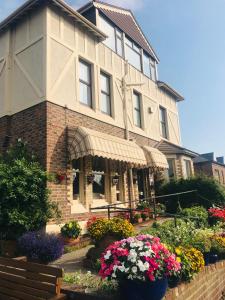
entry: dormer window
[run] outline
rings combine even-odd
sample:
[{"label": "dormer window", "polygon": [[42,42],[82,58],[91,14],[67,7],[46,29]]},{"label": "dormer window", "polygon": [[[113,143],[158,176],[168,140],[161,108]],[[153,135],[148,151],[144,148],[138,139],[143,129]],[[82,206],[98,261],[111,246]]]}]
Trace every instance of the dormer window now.
[{"label": "dormer window", "polygon": [[146,76],[150,78],[154,81],[156,81],[156,68],[154,60],[147,55],[148,54],[143,53],[143,72]]},{"label": "dormer window", "polygon": [[125,52],[126,58],[130,64],[134,66],[136,68],[141,71],[141,50],[134,42],[127,38],[126,37],[125,44]]}]

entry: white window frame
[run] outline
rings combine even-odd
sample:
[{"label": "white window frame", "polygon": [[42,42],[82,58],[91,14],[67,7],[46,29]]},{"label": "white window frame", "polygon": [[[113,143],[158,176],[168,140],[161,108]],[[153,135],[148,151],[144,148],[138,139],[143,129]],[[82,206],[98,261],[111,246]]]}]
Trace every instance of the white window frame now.
[{"label": "white window frame", "polygon": [[[84,59],[80,57],[78,61],[79,67],[79,92],[79,103],[87,107],[93,108],[93,75],[93,65],[91,63]],[[81,84],[85,85],[90,88],[90,105],[81,101],[81,87],[80,89]],[[90,82],[87,82],[80,78],[80,64],[82,64],[88,66],[90,78]]]},{"label": "white window frame", "polygon": [[[166,108],[160,105],[159,108],[159,114],[160,130],[160,134],[163,139],[169,140],[169,134],[168,121],[168,117],[167,115],[168,113]],[[161,119],[161,111],[164,111],[165,120],[163,122]],[[162,125],[165,125],[165,136],[162,134],[164,134]]]}]

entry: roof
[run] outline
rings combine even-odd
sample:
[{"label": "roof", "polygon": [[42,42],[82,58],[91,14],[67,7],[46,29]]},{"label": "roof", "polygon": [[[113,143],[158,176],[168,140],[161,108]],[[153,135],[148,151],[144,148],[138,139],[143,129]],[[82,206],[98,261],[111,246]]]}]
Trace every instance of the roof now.
[{"label": "roof", "polygon": [[93,33],[100,41],[104,40],[107,36],[101,31],[92,23],[85,18],[62,0],[28,0],[4,20],[0,23],[0,32],[6,29],[12,24],[18,21],[22,17],[29,11],[35,9],[40,6],[43,5],[52,4],[56,6],[60,9],[71,18],[77,22],[77,23],[81,23],[86,29],[87,30]]},{"label": "roof", "polygon": [[225,164],[224,164],[213,159],[208,159],[204,157],[201,155],[197,156],[199,157],[194,158],[194,164],[214,164],[225,167]]},{"label": "roof", "polygon": [[81,7],[78,11],[81,13],[83,13],[89,9],[94,6],[124,32],[128,36],[135,42],[156,61],[159,62],[159,59],[156,54],[142,30],[131,10],[126,9],[106,3],[99,1],[95,0],[86,4],[85,6]]},{"label": "roof", "polygon": [[161,81],[158,81],[157,83],[159,88],[163,89],[165,91],[175,98],[178,101],[183,101],[184,99],[184,97],[174,89],[166,83]]},{"label": "roof", "polygon": [[181,146],[176,145],[167,141],[161,140],[156,147],[158,149],[165,154],[179,154],[188,156],[194,158],[198,156],[199,156],[199,154],[193,151],[188,149]]}]

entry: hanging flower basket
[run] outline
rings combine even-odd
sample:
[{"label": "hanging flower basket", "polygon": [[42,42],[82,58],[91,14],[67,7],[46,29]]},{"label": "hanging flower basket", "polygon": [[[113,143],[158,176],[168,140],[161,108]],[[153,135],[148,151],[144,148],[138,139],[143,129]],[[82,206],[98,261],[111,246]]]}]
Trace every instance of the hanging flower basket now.
[{"label": "hanging flower basket", "polygon": [[91,174],[87,175],[87,180],[88,184],[92,184],[94,182],[95,176],[94,174]]}]

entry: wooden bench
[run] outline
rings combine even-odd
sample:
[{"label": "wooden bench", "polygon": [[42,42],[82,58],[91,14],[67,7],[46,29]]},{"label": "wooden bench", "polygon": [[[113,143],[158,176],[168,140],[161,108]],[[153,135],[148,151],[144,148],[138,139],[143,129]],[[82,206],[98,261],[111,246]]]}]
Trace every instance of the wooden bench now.
[{"label": "wooden bench", "polygon": [[6,258],[0,257],[0,300],[61,300],[66,299],[66,295],[61,294],[60,291],[63,274],[63,270],[61,269],[29,262]]}]

